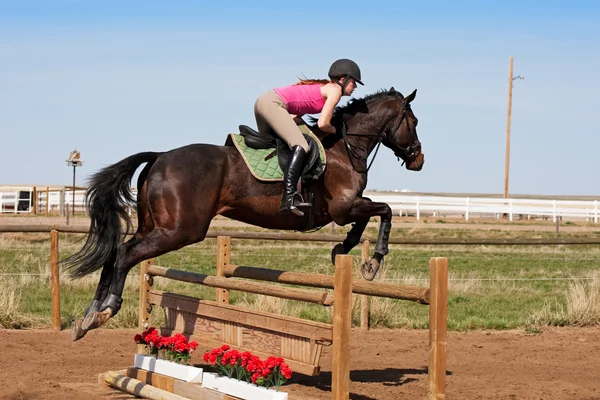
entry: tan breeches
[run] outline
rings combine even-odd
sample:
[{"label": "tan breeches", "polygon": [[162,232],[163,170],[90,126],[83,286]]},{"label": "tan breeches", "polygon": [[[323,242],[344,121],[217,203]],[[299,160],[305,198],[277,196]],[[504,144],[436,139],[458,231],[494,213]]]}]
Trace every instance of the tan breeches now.
[{"label": "tan breeches", "polygon": [[263,132],[273,131],[287,142],[290,149],[296,145],[300,145],[307,153],[309,149],[308,144],[293,118],[290,115],[285,104],[274,90],[270,90],[259,97],[255,103],[254,110],[258,131]]}]

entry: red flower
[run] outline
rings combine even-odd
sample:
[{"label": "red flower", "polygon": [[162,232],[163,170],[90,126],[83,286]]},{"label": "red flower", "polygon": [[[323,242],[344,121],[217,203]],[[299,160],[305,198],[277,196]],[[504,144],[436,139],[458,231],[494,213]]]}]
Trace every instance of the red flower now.
[{"label": "red flower", "polygon": [[242,379],[260,386],[261,385],[268,387],[275,386],[278,388],[288,379],[292,377],[292,371],[286,363],[283,358],[271,356],[263,361],[258,357],[247,351],[241,353],[237,350],[230,350],[229,345],[224,345],[203,354],[204,361],[216,366],[219,371],[232,378],[235,373],[238,380]]}]

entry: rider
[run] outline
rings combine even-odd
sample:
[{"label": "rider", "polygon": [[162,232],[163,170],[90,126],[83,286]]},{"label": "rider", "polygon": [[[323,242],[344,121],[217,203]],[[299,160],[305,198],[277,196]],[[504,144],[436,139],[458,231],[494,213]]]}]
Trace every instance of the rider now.
[{"label": "rider", "polygon": [[343,95],[350,96],[356,88],[358,83],[362,85],[360,69],[354,61],[347,59],[339,59],[330,66],[328,75],[330,79],[307,79],[291,85],[270,90],[259,97],[255,102],[254,111],[258,130],[262,133],[273,131],[281,137],[288,145],[291,151],[286,171],[284,171],[284,189],[281,202],[280,212],[291,212],[300,216],[305,215],[299,208],[311,205],[304,202],[301,195],[297,190],[297,183],[303,171],[309,147],[307,142],[296,123],[301,121],[300,117],[306,114],[320,114],[317,124],[320,130],[326,133],[336,133],[336,129],[330,124],[334,109]]}]

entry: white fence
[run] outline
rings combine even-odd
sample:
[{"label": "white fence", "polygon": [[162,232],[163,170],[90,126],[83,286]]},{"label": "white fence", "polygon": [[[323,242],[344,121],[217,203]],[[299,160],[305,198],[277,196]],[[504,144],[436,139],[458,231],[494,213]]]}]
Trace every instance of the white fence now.
[{"label": "white fence", "polygon": [[[552,219],[555,223],[556,219],[581,219],[598,223],[598,200],[560,200],[525,198],[456,197],[421,194],[417,195],[406,193],[380,192],[365,192],[365,196],[374,201],[388,203],[393,211],[394,215],[413,216],[419,221],[423,216],[444,217],[459,217],[468,220],[475,217],[484,218],[499,218],[506,214],[509,220],[539,218]],[[33,187],[0,187],[0,213],[31,213],[33,209]],[[72,210],[72,190],[65,187],[49,188],[37,186],[37,203],[38,213],[59,211],[62,215],[61,207],[68,205]],[[84,190],[75,190],[75,208],[83,211],[84,203]],[[135,193],[135,188],[131,189]]]},{"label": "white fence", "polygon": [[401,194],[383,194],[372,192],[364,195],[374,201],[388,203],[392,209],[395,215],[413,215],[419,220],[423,215],[464,217],[465,221],[476,216],[486,218],[499,218],[506,214],[511,222],[516,218],[551,218],[554,222],[558,219],[581,219],[598,223],[598,200],[583,201],[575,200],[516,199],[464,197],[454,197],[419,195],[420,196]]},{"label": "white fence", "polygon": [[37,186],[37,190],[34,197],[34,191],[33,187],[22,186],[14,187],[4,187],[0,186],[0,213],[33,213],[34,205],[36,201],[37,213],[54,212],[63,213],[64,209],[67,205],[72,211],[73,203],[77,210],[82,210],[84,205],[84,190],[75,190],[75,201],[73,202],[73,191],[64,187],[60,188],[49,188]]}]

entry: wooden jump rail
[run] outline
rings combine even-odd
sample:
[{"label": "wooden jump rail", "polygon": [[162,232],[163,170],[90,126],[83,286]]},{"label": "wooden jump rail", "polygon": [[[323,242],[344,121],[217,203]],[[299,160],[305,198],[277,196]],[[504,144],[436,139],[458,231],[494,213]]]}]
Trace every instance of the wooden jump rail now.
[{"label": "wooden jump rail", "polygon": [[158,276],[184,282],[200,284],[211,287],[226,289],[238,290],[250,293],[273,296],[286,299],[310,302],[329,306],[333,304],[333,296],[326,292],[319,292],[309,291],[291,288],[285,288],[253,282],[242,282],[231,280],[225,278],[178,270],[149,264],[145,272],[150,276]]},{"label": "wooden jump rail", "polygon": [[[349,350],[351,328],[352,294],[386,297],[413,301],[430,305],[429,375],[429,399],[445,399],[447,302],[447,290],[448,274],[446,258],[431,258],[430,263],[430,288],[411,287],[352,279],[353,257],[348,255],[335,256],[335,276],[290,272],[234,265],[230,263],[230,237],[218,236],[217,241],[217,277],[153,265],[153,259],[142,262],[140,276],[140,329],[145,329],[151,325],[151,312],[154,305],[165,308],[166,322],[160,333],[164,335],[179,332],[204,345],[217,347],[225,343],[241,351],[250,351],[263,358],[272,355],[285,358],[293,371],[308,375],[317,375],[320,371],[319,363],[323,346],[332,345],[332,400],[349,399],[350,371],[350,357]],[[229,289],[325,305],[333,305],[333,324],[326,324],[244,308],[229,304]],[[217,301],[211,301],[155,290],[152,285],[156,276],[217,288]],[[271,284],[243,280],[248,279],[329,289],[333,289],[333,300],[330,293],[279,286]]]},{"label": "wooden jump rail", "polygon": [[[228,264],[223,270],[224,276],[258,280],[313,287],[334,289],[335,283],[333,276],[292,272],[255,267],[239,266]],[[402,286],[391,284],[365,281],[363,280],[352,280],[352,293],[404,300],[414,301],[424,304],[429,304],[430,298],[430,290],[427,288],[407,286]]]}]

